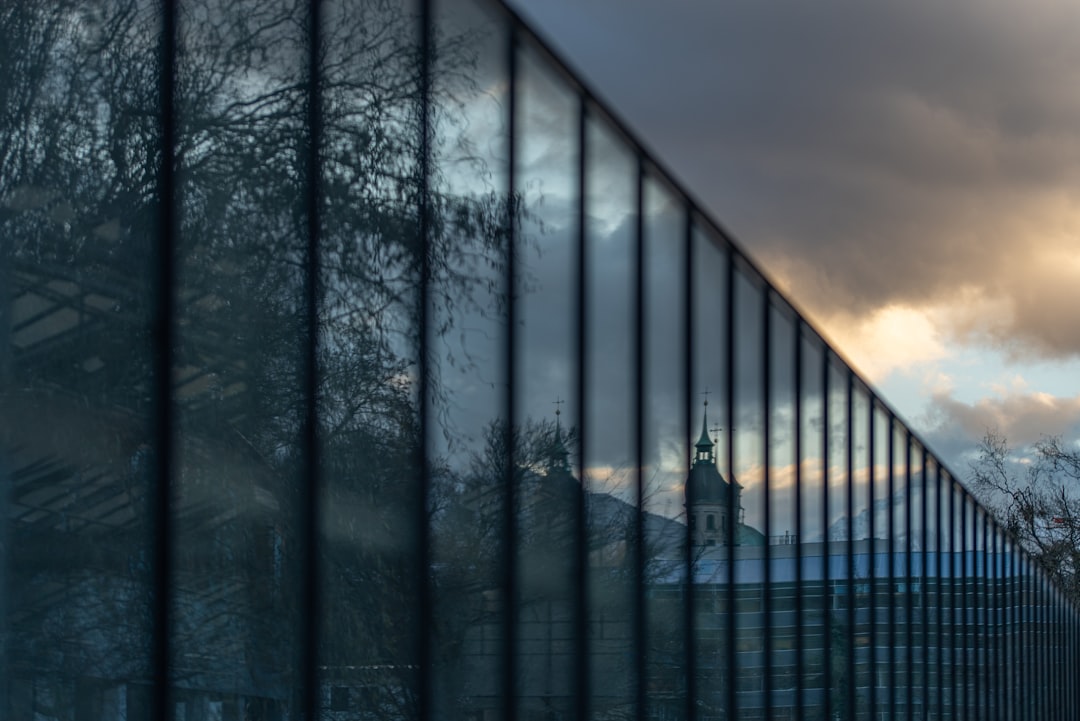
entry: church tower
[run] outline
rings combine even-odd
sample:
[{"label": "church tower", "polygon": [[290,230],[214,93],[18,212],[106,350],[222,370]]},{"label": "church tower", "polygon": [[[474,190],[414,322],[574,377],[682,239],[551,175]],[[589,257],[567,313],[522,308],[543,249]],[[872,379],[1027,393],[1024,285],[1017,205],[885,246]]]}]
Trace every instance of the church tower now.
[{"label": "church tower", "polygon": [[[688,522],[690,526],[692,541],[695,546],[722,546],[728,544],[729,524],[735,524],[734,531],[736,545],[740,544],[741,506],[741,486],[729,484],[719,472],[716,466],[715,444],[708,435],[707,404],[706,399],[701,434],[695,446],[695,455],[685,489],[685,500]],[[736,517],[731,517],[732,505],[730,495],[734,487],[734,506]]]}]

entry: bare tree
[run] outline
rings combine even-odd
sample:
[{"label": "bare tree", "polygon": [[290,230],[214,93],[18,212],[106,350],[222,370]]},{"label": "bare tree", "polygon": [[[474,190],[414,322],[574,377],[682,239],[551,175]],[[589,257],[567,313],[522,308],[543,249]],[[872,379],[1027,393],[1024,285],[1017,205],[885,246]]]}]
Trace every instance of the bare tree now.
[{"label": "bare tree", "polygon": [[1008,532],[1027,550],[1062,589],[1075,599],[1080,599],[1080,450],[1070,446],[1059,436],[1045,436],[1033,445],[1029,456],[1019,457],[1009,446],[1006,438],[995,431],[988,430],[979,445],[979,456],[971,465],[972,489],[989,508]]}]

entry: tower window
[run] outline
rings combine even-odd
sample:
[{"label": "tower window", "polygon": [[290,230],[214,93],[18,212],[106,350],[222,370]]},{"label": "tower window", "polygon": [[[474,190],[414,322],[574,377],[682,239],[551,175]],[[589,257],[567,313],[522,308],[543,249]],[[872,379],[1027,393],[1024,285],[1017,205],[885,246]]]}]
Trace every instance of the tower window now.
[{"label": "tower window", "polygon": [[707,530],[712,531],[716,530],[715,520],[715,516],[709,513],[706,517],[706,526]]}]

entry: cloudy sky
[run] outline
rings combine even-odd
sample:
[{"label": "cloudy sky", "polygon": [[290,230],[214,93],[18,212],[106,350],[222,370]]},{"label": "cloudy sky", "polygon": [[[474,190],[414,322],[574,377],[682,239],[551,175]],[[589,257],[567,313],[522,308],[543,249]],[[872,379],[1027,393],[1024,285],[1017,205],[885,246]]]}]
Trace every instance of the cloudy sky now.
[{"label": "cloudy sky", "polygon": [[708,2],[700,0],[513,0],[515,4],[711,211],[823,332],[962,476],[964,459],[986,428],[996,428],[1017,446],[1047,434],[1080,435],[1080,86],[1080,3],[1039,1],[1023,4],[967,0],[948,2]]}]

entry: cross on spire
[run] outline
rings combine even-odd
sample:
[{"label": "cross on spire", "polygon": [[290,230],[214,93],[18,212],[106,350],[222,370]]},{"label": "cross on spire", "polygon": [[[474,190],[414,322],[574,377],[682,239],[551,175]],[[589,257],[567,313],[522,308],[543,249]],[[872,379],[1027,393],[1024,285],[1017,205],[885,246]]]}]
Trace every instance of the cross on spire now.
[{"label": "cross on spire", "polygon": [[708,404],[708,397],[711,393],[711,392],[708,388],[708,386],[706,386],[704,391],[700,394],[705,397],[704,404],[706,407]]}]

